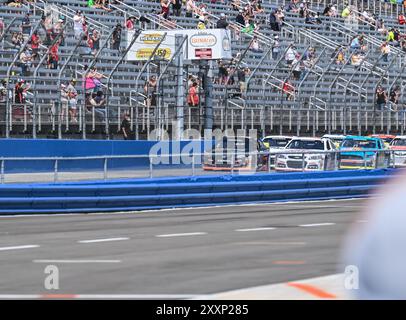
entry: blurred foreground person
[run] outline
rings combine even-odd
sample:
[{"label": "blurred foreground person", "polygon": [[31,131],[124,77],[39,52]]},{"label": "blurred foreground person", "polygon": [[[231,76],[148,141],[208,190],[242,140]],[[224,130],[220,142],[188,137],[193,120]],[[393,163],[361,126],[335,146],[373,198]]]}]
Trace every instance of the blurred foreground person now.
[{"label": "blurred foreground person", "polygon": [[393,178],[378,189],[377,198],[370,200],[365,212],[366,223],[356,223],[345,243],[344,260],[346,267],[356,268],[358,275],[357,288],[349,291],[359,299],[406,299],[406,199],[404,195],[406,190],[406,171]]}]

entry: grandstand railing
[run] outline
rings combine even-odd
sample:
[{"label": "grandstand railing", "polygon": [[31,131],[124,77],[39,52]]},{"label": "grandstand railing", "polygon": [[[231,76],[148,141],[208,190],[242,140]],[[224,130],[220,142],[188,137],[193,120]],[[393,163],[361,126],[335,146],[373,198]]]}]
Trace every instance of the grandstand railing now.
[{"label": "grandstand railing", "polygon": [[[229,149],[221,153],[214,150],[198,153],[163,154],[159,155],[150,154],[146,155],[109,155],[78,157],[0,157],[0,184],[12,183],[14,178],[18,177],[18,173],[7,173],[7,162],[27,162],[31,161],[42,162],[53,162],[53,168],[47,173],[51,173],[51,178],[54,183],[65,180],[92,180],[97,179],[96,172],[102,173],[101,179],[106,180],[110,178],[116,178],[117,174],[127,177],[133,177],[142,178],[138,175],[143,173],[145,178],[149,178],[169,176],[202,175],[207,174],[202,167],[208,158],[223,161],[226,155],[227,168],[224,168],[223,174],[238,174],[249,170],[254,173],[272,172],[271,157],[276,157],[276,161],[280,155],[297,157],[301,165],[293,171],[335,171],[340,169],[341,161],[340,154],[350,152],[346,150],[316,150],[302,151],[288,149],[258,152],[258,151],[249,152],[237,149]],[[362,170],[377,168],[396,168],[396,150],[367,149],[356,150],[363,158],[357,162],[356,168]],[[61,170],[61,163],[73,161],[90,162],[97,162],[101,163],[99,171],[96,169],[90,172],[82,170]],[[329,158],[333,163],[330,169],[307,169],[306,164],[308,157],[313,155]],[[113,169],[108,165],[115,160],[133,160],[135,166],[128,165],[128,169]],[[37,177],[29,175],[24,178],[24,182],[46,182],[46,172],[41,172],[41,176]],[[236,158],[242,156],[246,157],[252,163],[251,167],[245,168],[238,164]],[[371,161],[366,154],[374,154],[376,158],[380,157],[380,160]],[[165,164],[169,159],[177,159],[179,163],[171,164]]]}]

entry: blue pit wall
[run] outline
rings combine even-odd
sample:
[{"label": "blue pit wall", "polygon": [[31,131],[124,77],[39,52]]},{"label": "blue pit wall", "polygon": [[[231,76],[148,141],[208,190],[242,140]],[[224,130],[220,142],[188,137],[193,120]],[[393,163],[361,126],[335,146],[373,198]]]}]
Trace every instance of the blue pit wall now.
[{"label": "blue pit wall", "polygon": [[[184,154],[201,153],[210,148],[212,143],[197,140],[189,141],[159,141],[137,140],[126,141],[120,140],[66,140],[44,139],[0,139],[0,158],[36,158],[57,157],[59,158],[72,157],[110,156],[131,155],[146,156],[142,158],[120,159],[112,159],[108,161],[108,169],[122,170],[149,167],[149,160],[148,155],[153,147],[157,151],[153,154]],[[48,160],[22,160],[5,161],[4,169],[6,173],[51,172],[54,170],[54,161]],[[58,162],[58,171],[94,171],[103,169],[103,159],[92,159],[88,160],[62,160]],[[161,165],[161,169],[166,165],[173,166],[171,157],[167,157],[166,164]],[[182,164],[176,167],[182,167]]]},{"label": "blue pit wall", "polygon": [[[396,171],[392,169],[379,169],[375,170],[354,170],[298,173],[282,173],[231,175],[189,176],[169,178],[101,180],[77,182],[19,184],[0,184],[0,214],[53,213],[80,213],[125,211],[185,207],[225,205],[253,203],[330,199],[339,199],[365,197],[379,185],[390,177]],[[148,154],[157,141],[115,141],[83,140],[28,140],[9,139],[0,141],[0,157],[61,157]],[[42,161],[6,161],[7,172],[35,172],[48,171],[48,166]],[[100,169],[100,161],[84,161],[80,160],[68,165],[67,170],[74,168],[84,170]],[[126,168],[126,159],[109,165],[119,168]],[[188,141],[180,143],[180,150],[189,152]],[[172,142],[168,142],[165,153],[174,151]],[[201,146],[202,142],[198,141],[195,147]],[[49,166],[53,168],[50,160]]]}]

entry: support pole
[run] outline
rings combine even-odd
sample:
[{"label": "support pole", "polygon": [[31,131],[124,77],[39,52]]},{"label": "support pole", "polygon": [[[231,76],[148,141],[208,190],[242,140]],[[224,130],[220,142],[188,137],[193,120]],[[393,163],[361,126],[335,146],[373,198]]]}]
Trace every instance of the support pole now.
[{"label": "support pole", "polygon": [[175,140],[182,140],[182,134],[184,127],[184,97],[183,74],[183,47],[182,49],[183,41],[183,36],[177,34],[175,37],[175,42],[176,50],[180,50],[175,60],[176,72],[177,95],[176,93],[176,128],[174,128],[174,136]]}]

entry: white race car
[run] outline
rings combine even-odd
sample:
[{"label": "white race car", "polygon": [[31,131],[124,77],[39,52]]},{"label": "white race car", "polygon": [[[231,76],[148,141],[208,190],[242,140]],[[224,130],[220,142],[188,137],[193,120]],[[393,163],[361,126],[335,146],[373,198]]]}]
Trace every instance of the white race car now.
[{"label": "white race car", "polygon": [[276,136],[266,136],[263,138],[261,140],[264,146],[268,149],[269,153],[269,164],[271,168],[275,168],[275,160],[276,154],[272,152],[274,152],[278,151],[286,147],[286,145],[295,137],[289,136],[278,136],[274,135]]},{"label": "white race car", "polygon": [[315,171],[332,170],[336,169],[335,153],[317,153],[317,151],[328,151],[337,150],[334,144],[330,139],[322,138],[293,138],[283,150],[290,151],[285,154],[281,153],[276,156],[275,163],[275,171]]},{"label": "white race car", "polygon": [[402,167],[406,166],[406,136],[396,136],[391,142],[389,146],[389,149],[394,152],[394,156],[395,166],[398,167]]}]

